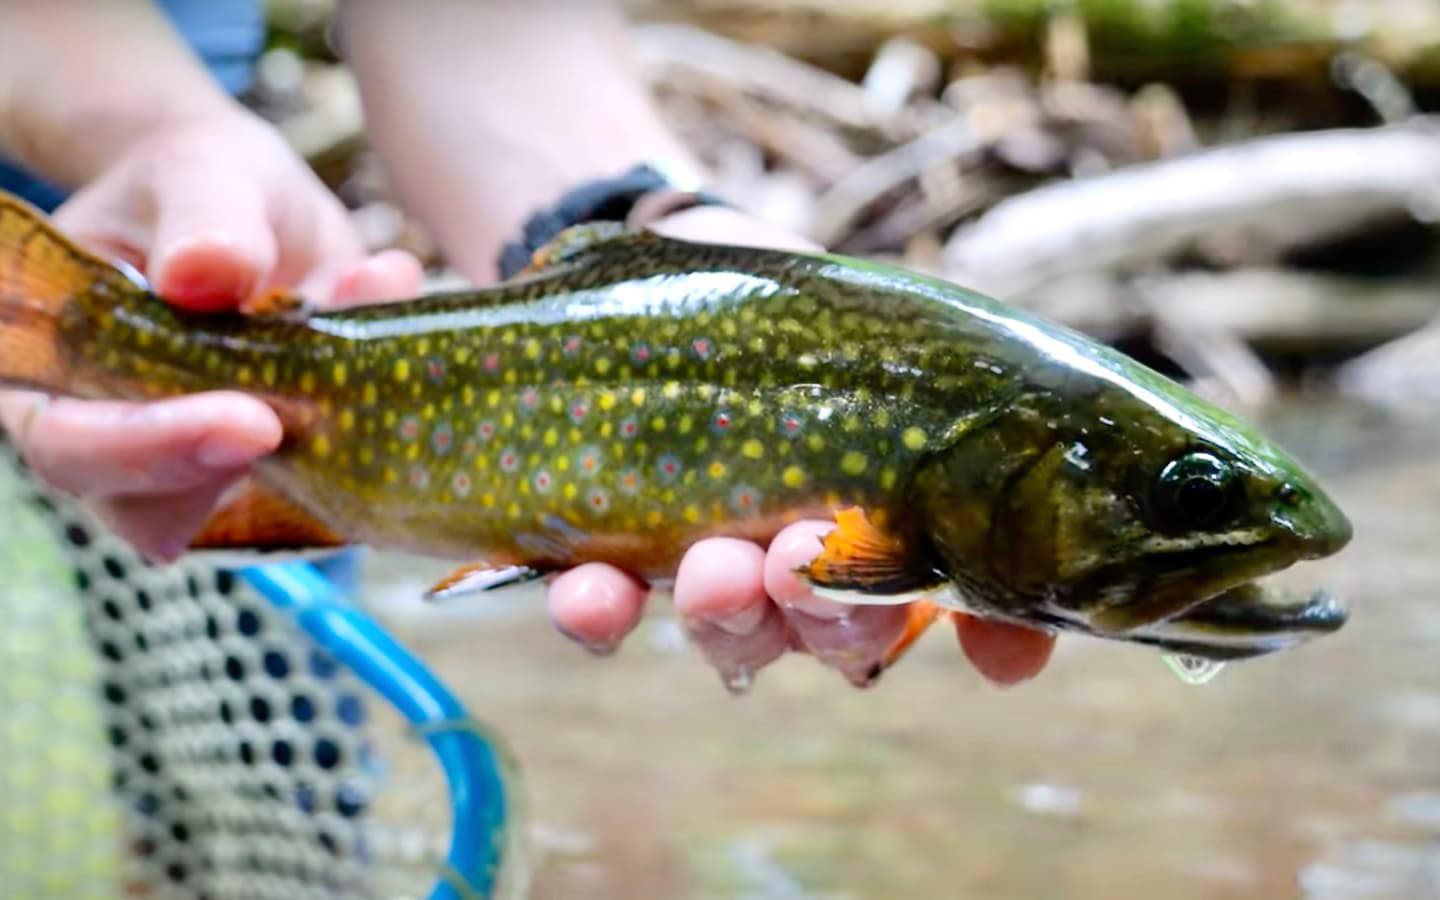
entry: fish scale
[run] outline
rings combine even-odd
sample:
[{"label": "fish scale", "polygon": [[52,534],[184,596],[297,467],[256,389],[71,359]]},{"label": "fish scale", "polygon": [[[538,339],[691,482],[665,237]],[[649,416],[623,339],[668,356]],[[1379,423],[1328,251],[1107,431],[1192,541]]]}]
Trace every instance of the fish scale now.
[{"label": "fish scale", "polygon": [[767,541],[787,523],[810,517],[836,520],[817,558],[796,573],[829,595],[857,603],[911,603],[917,629],[935,619],[931,604],[1033,627],[1078,631],[1218,659],[1269,652],[1341,627],[1345,610],[1326,595],[1293,600],[1254,579],[1345,546],[1350,522],[1298,463],[1248,424],[1117,351],[1040,318],[937,279],[853,258],[694,243],[588,226],[567,232],[538,254],[531,272],[502,285],[332,312],[309,311],[293,296],[260,297],[242,312],[203,316],[182,312],[59,234],[31,209],[0,196],[0,376],[0,383],[86,397],[160,397],[213,389],[243,390],[269,404],[285,428],[281,448],[254,464],[252,480],[214,513],[193,547],[267,549],[363,543],[465,562],[438,590],[476,582],[487,588],[586,562],[610,562],[648,581],[669,580],[690,545],[718,534]]}]

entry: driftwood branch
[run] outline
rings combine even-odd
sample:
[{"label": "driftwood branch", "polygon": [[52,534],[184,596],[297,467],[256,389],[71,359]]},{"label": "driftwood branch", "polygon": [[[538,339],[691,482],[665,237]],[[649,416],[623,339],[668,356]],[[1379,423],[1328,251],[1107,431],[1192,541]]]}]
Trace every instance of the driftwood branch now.
[{"label": "driftwood branch", "polygon": [[1300,244],[1343,235],[1377,220],[1406,215],[1433,222],[1440,214],[1440,131],[1435,120],[1419,119],[1405,125],[1280,135],[1233,144],[1077,180],[1057,183],[1008,199],[953,235],[945,250],[945,266],[952,277],[984,290],[1007,295],[1021,294],[1069,272],[1151,263],[1226,229],[1239,229],[1272,245]]}]

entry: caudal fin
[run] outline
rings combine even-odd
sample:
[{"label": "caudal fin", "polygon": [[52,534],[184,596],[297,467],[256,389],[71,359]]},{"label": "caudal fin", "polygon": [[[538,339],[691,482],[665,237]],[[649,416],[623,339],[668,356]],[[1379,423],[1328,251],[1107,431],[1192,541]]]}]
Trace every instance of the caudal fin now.
[{"label": "caudal fin", "polygon": [[66,393],[68,379],[61,325],[67,306],[90,298],[119,297],[121,293],[141,290],[121,270],[63,236],[39,210],[12,194],[0,191],[0,385]]}]

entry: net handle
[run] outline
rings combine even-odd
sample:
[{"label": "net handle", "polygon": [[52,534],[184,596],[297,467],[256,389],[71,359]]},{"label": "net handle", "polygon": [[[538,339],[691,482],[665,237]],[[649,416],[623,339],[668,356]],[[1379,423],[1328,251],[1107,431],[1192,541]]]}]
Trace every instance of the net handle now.
[{"label": "net handle", "polygon": [[309,561],[296,561],[245,568],[239,574],[273,606],[290,614],[309,637],[344,664],[400,712],[429,745],[445,775],[451,801],[453,828],[444,873],[429,895],[429,900],[483,900],[492,896],[502,860],[509,801],[500,753],[479,729],[455,725],[473,721],[465,707],[425,665],[386,632],[380,624],[343,599],[337,586]]}]

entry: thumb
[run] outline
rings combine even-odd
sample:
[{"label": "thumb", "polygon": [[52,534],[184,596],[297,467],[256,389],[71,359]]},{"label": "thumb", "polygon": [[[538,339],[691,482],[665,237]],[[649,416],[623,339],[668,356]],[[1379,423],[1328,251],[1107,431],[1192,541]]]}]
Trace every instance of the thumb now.
[{"label": "thumb", "polygon": [[203,312],[234,308],[264,285],[275,265],[277,254],[275,234],[267,216],[262,192],[252,179],[219,177],[215,164],[200,159],[179,161],[175,166],[157,174],[153,189],[155,208],[154,241],[147,275],[159,294],[182,308]]}]

